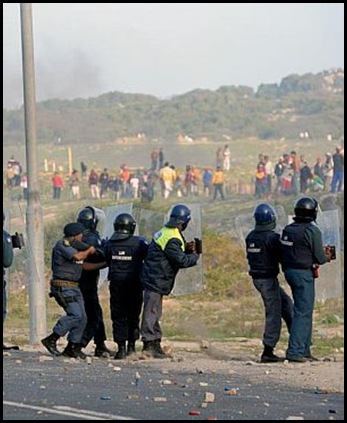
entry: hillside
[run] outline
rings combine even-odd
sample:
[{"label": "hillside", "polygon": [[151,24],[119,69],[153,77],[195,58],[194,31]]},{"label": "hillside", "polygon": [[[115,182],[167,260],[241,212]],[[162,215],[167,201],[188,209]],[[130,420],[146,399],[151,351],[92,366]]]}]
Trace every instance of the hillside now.
[{"label": "hillside", "polygon": [[[279,84],[261,84],[256,92],[252,88],[245,86],[223,86],[215,91],[199,89],[165,100],[148,95],[111,92],[94,98],[69,100],[62,101],[54,99],[37,103],[37,135],[39,143],[60,144],[104,143],[131,137],[136,138],[140,144],[155,140],[167,145],[182,139],[206,140],[218,142],[248,137],[255,137],[261,139],[297,139],[300,133],[308,133],[311,138],[324,137],[330,133],[337,140],[344,134],[344,69],[333,69],[316,74],[294,75],[285,76]],[[3,110],[3,145],[22,145],[24,137],[24,116],[22,108],[18,110]]]}]

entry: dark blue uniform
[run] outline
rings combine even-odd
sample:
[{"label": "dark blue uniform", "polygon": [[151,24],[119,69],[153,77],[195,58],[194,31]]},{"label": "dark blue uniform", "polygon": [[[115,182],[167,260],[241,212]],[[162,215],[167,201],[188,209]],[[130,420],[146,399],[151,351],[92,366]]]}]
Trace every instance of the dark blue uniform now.
[{"label": "dark blue uniform", "polygon": [[104,249],[106,262],[109,268],[108,278],[110,282],[110,304],[113,333],[113,340],[119,344],[128,341],[132,343],[139,339],[139,323],[142,304],[142,287],[140,281],[140,275],[143,261],[146,256],[148,248],[148,243],[144,238],[134,235],[115,232],[108,241],[106,241]]},{"label": "dark blue uniform", "polygon": [[4,270],[8,268],[12,265],[13,259],[13,255],[14,257],[11,236],[7,231],[3,230],[3,324],[4,322],[6,317],[7,311],[7,298],[6,283],[5,276],[6,270]]},{"label": "dark blue uniform", "polygon": [[286,356],[289,360],[298,361],[311,356],[310,350],[312,334],[312,319],[314,307],[315,293],[315,289],[313,273],[313,264],[325,264],[328,260],[323,247],[321,230],[314,223],[297,220],[284,228],[281,238],[281,243],[283,259],[283,268],[286,279],[291,288],[294,301],[294,314],[292,326],[289,339],[289,343]]},{"label": "dark blue uniform", "polygon": [[82,273],[83,261],[76,261],[73,257],[78,251],[70,245],[66,239],[59,239],[53,248],[52,255],[52,269],[51,292],[53,295],[57,293],[62,295],[67,303],[65,309],[66,315],[61,317],[54,326],[53,332],[61,337],[68,333],[68,341],[74,344],[79,344],[87,322],[87,317],[85,311],[83,297],[78,285]]},{"label": "dark blue uniform", "polygon": [[[84,299],[85,309],[87,316],[87,324],[81,340],[81,346],[86,347],[93,338],[96,346],[103,346],[103,345],[107,338],[103,318],[103,312],[99,301],[98,292],[98,283],[100,274],[100,270],[83,270],[79,282],[79,286]],[[98,252],[85,261],[104,262],[104,257],[102,251],[102,241],[98,231],[86,230],[83,234],[82,241],[88,245],[94,246]]]},{"label": "dark blue uniform", "polygon": [[281,319],[283,318],[287,326],[289,333],[291,328],[293,313],[293,304],[291,299],[279,284],[278,280],[279,268],[279,264],[281,260],[281,249],[280,236],[272,230],[264,229],[259,225],[256,229],[250,232],[246,238],[246,249],[249,268],[249,273],[252,278],[255,287],[261,295],[264,304],[266,317],[263,338],[263,342],[264,346],[275,347],[280,337],[281,327]]}]

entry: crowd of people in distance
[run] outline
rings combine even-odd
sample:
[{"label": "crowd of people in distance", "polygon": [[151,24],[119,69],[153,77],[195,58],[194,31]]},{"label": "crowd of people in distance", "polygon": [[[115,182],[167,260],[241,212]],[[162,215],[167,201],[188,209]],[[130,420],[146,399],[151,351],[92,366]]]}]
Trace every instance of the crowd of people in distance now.
[{"label": "crowd of people in distance", "polygon": [[262,199],[270,199],[274,195],[298,195],[299,193],[320,192],[325,191],[334,193],[343,191],[344,175],[344,151],[340,146],[336,146],[334,154],[327,152],[324,160],[318,155],[315,164],[309,165],[302,154],[299,158],[295,150],[289,153],[285,153],[279,158],[275,166],[268,155],[259,154],[255,178],[255,197]]},{"label": "crowd of people in distance", "polygon": [[[147,169],[132,168],[124,163],[120,165],[119,169],[111,170],[105,167],[99,171],[95,166],[88,170],[88,166],[84,161],[80,161],[80,171],[73,167],[71,174],[64,176],[61,170],[54,170],[51,180],[53,200],[61,200],[62,192],[66,188],[68,199],[92,198],[96,200],[108,198],[118,201],[125,198],[149,203],[159,196],[165,199],[195,196],[205,196],[213,201],[218,199],[223,200],[228,196],[234,178],[231,174],[231,150],[227,144],[217,148],[214,166],[205,166],[201,167],[191,164],[187,164],[183,167],[178,167],[168,161],[165,157],[163,148],[154,148],[150,151],[149,164]],[[334,193],[344,191],[344,149],[340,146],[336,146],[334,153],[326,152],[324,158],[317,156],[315,163],[309,164],[303,155],[299,156],[295,150],[284,154],[274,163],[268,154],[259,153],[254,179],[254,197],[261,199],[269,199],[279,195],[294,195],[324,191]],[[28,178],[27,173],[23,171],[21,164],[13,156],[7,161],[6,180],[6,186],[10,189],[20,186],[23,190],[22,198],[26,200],[28,189]],[[249,193],[251,193],[251,184],[249,184]]]}]

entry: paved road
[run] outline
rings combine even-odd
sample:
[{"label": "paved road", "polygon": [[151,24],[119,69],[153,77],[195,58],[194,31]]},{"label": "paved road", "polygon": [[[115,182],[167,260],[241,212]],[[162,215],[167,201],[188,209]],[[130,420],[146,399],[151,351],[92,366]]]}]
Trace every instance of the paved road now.
[{"label": "paved road", "polygon": [[[296,389],[277,385],[272,382],[256,384],[240,374],[229,374],[230,362],[225,361],[225,370],[221,365],[214,371],[188,370],[178,362],[167,371],[163,365],[163,360],[141,361],[120,361],[100,359],[88,364],[84,361],[67,360],[61,357],[52,359],[36,351],[17,351],[3,357],[4,374],[3,379],[3,420],[252,420],[286,420],[292,415],[291,419],[320,420],[344,420],[344,394],[318,394],[310,390]],[[189,415],[193,411],[197,411],[199,415]]]}]

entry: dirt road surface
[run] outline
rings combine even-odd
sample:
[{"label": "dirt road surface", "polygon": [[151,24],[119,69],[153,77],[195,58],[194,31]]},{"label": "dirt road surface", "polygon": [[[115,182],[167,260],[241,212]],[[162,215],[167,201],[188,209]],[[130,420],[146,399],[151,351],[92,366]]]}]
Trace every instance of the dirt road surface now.
[{"label": "dirt road surface", "polygon": [[[259,341],[240,338],[231,342],[173,342],[163,341],[163,349],[173,357],[162,360],[146,357],[141,351],[140,342],[136,354],[124,360],[109,358],[93,358],[93,345],[87,347],[88,360],[77,360],[64,357],[53,358],[42,346],[22,345],[20,351],[4,352],[3,363],[3,416],[4,420],[101,420],[120,420],[129,419],[148,420],[300,420],[344,420],[344,367],[343,354],[322,358],[319,362],[305,363],[287,363],[263,364],[259,362]],[[108,342],[109,349],[115,350],[114,343]],[[66,345],[64,340],[59,343],[60,350]]]}]

